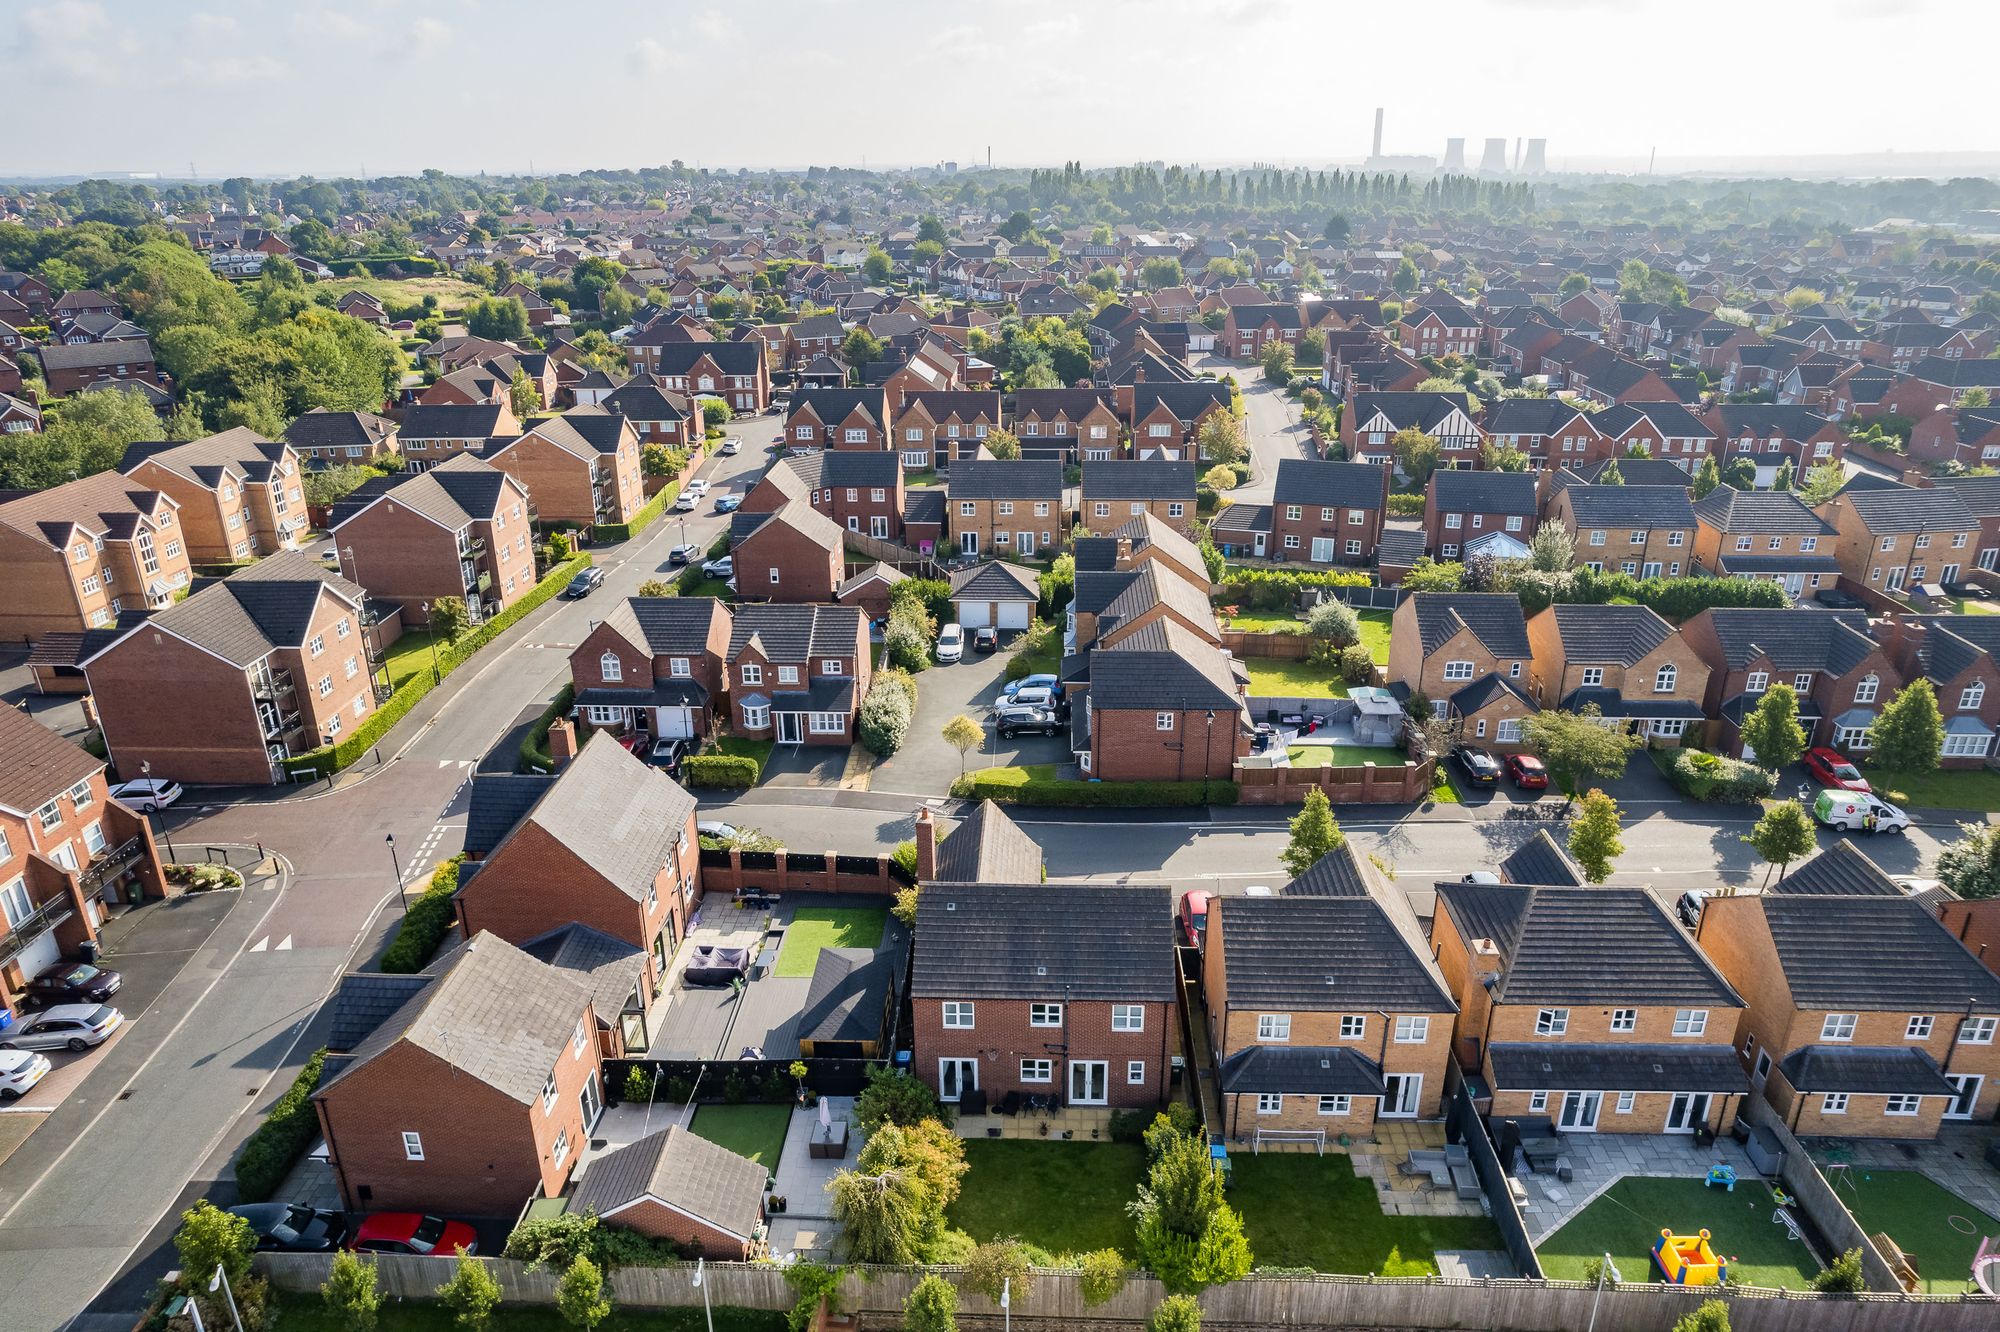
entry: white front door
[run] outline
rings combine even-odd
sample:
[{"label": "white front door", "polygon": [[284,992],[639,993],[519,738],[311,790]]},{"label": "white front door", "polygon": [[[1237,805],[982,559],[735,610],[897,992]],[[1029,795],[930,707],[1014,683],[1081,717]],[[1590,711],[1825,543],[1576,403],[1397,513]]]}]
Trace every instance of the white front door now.
[{"label": "white front door", "polygon": [[964,1093],[978,1088],[978,1070],[977,1061],[972,1059],[945,1058],[939,1060],[939,1099],[950,1104],[958,1102]]},{"label": "white front door", "polygon": [[1069,1105],[1102,1105],[1107,1102],[1108,1088],[1108,1061],[1075,1060],[1069,1063]]},{"label": "white front door", "polygon": [[1417,1116],[1423,1078],[1421,1074],[1385,1075],[1385,1093],[1381,1101],[1380,1115],[1385,1118],[1412,1117]]},{"label": "white front door", "polygon": [[1667,1133],[1692,1133],[1706,1125],[1708,1117],[1710,1098],[1708,1093],[1676,1093],[1672,1098],[1665,1128]]},{"label": "white front door", "polygon": [[1944,1113],[1944,1119],[1967,1120],[1972,1119],[1983,1084],[1983,1075],[1946,1074],[1946,1079],[1957,1088],[1957,1094]]},{"label": "white front door", "polygon": [[580,1108],[586,1133],[595,1127],[602,1112],[603,1106],[596,1073],[589,1074],[580,1095]]}]

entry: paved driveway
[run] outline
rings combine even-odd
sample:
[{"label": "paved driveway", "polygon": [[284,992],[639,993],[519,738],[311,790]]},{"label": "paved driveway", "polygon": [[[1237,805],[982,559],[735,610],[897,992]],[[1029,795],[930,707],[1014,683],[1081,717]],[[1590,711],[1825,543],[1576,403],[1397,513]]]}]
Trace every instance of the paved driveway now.
[{"label": "paved driveway", "polygon": [[960,663],[933,666],[918,675],[918,708],[903,749],[876,768],[870,789],[926,796],[944,795],[961,770],[961,755],[940,737],[948,719],[963,712],[988,728],[983,747],[964,756],[966,771],[985,766],[1070,762],[1066,730],[1053,737],[1021,736],[1001,741],[991,728],[989,712],[1007,678],[1006,670],[1012,654],[1004,650],[983,656],[969,651]]}]

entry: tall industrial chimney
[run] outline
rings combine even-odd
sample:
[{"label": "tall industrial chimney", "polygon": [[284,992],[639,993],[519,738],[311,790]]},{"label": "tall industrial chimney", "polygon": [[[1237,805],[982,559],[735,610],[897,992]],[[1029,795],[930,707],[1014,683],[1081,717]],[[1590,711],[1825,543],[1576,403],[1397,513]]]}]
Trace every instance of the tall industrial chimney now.
[{"label": "tall industrial chimney", "polygon": [[1375,118],[1372,156],[1378,160],[1382,155],[1383,145],[1384,108],[1378,107],[1375,112]]}]

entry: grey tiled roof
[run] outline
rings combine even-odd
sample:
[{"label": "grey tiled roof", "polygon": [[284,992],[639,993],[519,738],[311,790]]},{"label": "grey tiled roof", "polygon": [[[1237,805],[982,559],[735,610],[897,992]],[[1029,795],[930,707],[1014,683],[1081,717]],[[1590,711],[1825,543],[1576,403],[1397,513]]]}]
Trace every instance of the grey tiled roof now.
[{"label": "grey tiled roof", "polygon": [[1617,457],[1581,465],[1558,474],[1554,483],[1554,491],[1562,491],[1578,481],[1595,485],[1599,476],[1615,462],[1627,486],[1664,486],[1686,488],[1691,480],[1689,474],[1674,463],[1664,459]]},{"label": "grey tiled roof", "polygon": [[1673,1045],[1630,1043],[1575,1044],[1564,1042],[1495,1042],[1488,1048],[1497,1090],[1530,1091],[1596,1090],[1742,1093],[1748,1089],[1747,1077],[1733,1050],[1726,1044]]},{"label": "grey tiled roof", "polygon": [[1502,963],[1495,999],[1513,1004],[1691,1004],[1740,1007],[1740,997],[1645,888],[1502,885],[1438,883],[1438,910],[1448,912],[1461,939],[1493,939]]},{"label": "grey tiled roof", "polygon": [[695,808],[695,799],[666,774],[640,761],[609,735],[593,735],[525,817],[635,901],[643,902],[662,868],[668,864]]},{"label": "grey tiled roof", "polygon": [[1221,1090],[1225,1093],[1374,1096],[1383,1096],[1385,1088],[1379,1065],[1351,1047],[1322,1047],[1249,1045],[1224,1059],[1220,1073]]},{"label": "grey tiled roof", "polygon": [[1504,881],[1514,884],[1585,887],[1585,879],[1565,849],[1558,845],[1547,829],[1539,829],[1524,843],[1501,862],[1497,867]]},{"label": "grey tiled roof", "polygon": [[[1383,528],[1377,547],[1377,563],[1380,568],[1409,568],[1424,554],[1427,541],[1425,532],[1419,527],[1390,527]],[[1264,528],[1269,529],[1269,510],[1266,506]]]},{"label": "grey tiled roof", "polygon": [[1122,1002],[1171,1001],[1175,993],[1172,898],[1166,886],[1059,884],[935,884],[920,895],[911,994],[930,998],[1101,1001]]},{"label": "grey tiled roof", "polygon": [[962,459],[951,464],[946,490],[951,500],[1018,500],[1059,502],[1063,489],[1063,468],[1060,462],[1025,459],[1004,460]]},{"label": "grey tiled roof", "polygon": [[1469,629],[1494,657],[1524,659],[1532,655],[1520,598],[1508,593],[1415,593],[1411,599],[1416,603],[1415,614],[1425,657],[1433,653],[1461,629]]},{"label": "grey tiled roof", "polygon": [[1791,491],[1749,492],[1726,486],[1719,486],[1694,506],[1697,517],[1706,525],[1731,535],[1830,535],[1836,531]]},{"label": "grey tiled roof", "polygon": [[730,614],[722,603],[711,597],[635,597],[622,601],[606,618],[606,623],[654,655],[700,655],[705,649],[714,620]]},{"label": "grey tiled roof", "polygon": [[544,795],[555,780],[553,775],[531,774],[484,774],[474,776],[470,790],[464,850],[475,855],[483,855],[497,846],[535,803]]},{"label": "grey tiled roof", "polygon": [[280,646],[303,647],[323,590],[345,598],[358,611],[366,596],[361,588],[298,551],[277,553],[206,586],[150,618],[145,625],[171,631],[236,665],[248,667]]},{"label": "grey tiled roof", "polygon": [[353,1049],[374,1032],[416,994],[433,982],[427,975],[356,972],[342,976],[327,1006],[330,1022],[326,1039],[328,1050],[345,1052]]},{"label": "grey tiled roof", "polygon": [[1649,608],[1635,605],[1564,603],[1550,607],[1568,663],[1612,662],[1629,668],[1673,636],[1673,627]]},{"label": "grey tiled roof", "polygon": [[1040,594],[1038,576],[1033,570],[1005,561],[984,561],[955,572],[951,579],[951,594],[954,599],[1005,601],[1038,601]]},{"label": "grey tiled roof", "polygon": [[1795,1004],[1802,1009],[1932,1011],[1962,1011],[1970,1000],[1979,1012],[2000,1014],[2000,978],[1988,971],[1920,905],[1907,899],[1866,896],[1815,896],[1788,894],[1765,896],[1760,903]]},{"label": "grey tiled roof", "polygon": [[1135,571],[1122,589],[1101,611],[1100,636],[1116,625],[1136,618],[1163,604],[1192,625],[1213,626],[1216,618],[1204,588],[1197,588],[1178,574],[1149,560]]},{"label": "grey tiled roof", "polygon": [[1626,484],[1570,486],[1567,491],[1576,521],[1581,527],[1690,528],[1695,524],[1687,491],[1679,486]]},{"label": "grey tiled roof", "polygon": [[1841,1092],[1854,1094],[1956,1095],[1957,1086],[1946,1080],[1934,1059],[1924,1050],[1913,1047],[1865,1047],[1812,1044],[1795,1049],[1780,1062],[1780,1069],[1794,1089],[1801,1092]]},{"label": "grey tiled roof", "polygon": [[1273,504],[1368,509],[1380,509],[1384,503],[1386,467],[1382,464],[1318,460],[1286,457],[1280,459],[1274,483]]},{"label": "grey tiled roof", "polygon": [[1041,849],[996,803],[985,799],[937,845],[934,883],[1042,882],[1045,866]]},{"label": "grey tiled roof", "polygon": [[413,405],[406,410],[400,434],[404,441],[438,438],[451,439],[489,438],[498,432],[504,408],[498,404],[443,404],[439,405]]},{"label": "grey tiled roof", "polygon": [[1228,660],[1216,647],[1174,620],[1163,619],[1144,626],[1110,648],[1101,648],[1090,653],[1091,706],[1100,710],[1171,710],[1215,708],[1220,726],[1235,725],[1243,707]]},{"label": "grey tiled roof", "polygon": [[1518,515],[1533,515],[1538,512],[1537,478],[1530,472],[1508,472],[1474,469],[1443,468],[1432,474],[1432,492],[1437,509],[1442,512],[1494,512]]},{"label": "grey tiled roof", "polygon": [[1846,490],[1838,500],[1849,505],[1872,534],[1893,533],[1947,532],[1976,529],[1980,524],[1954,489],[1938,487],[1919,489],[1896,487]]},{"label": "grey tiled roof", "polygon": [[592,991],[597,1025],[608,1028],[616,1027],[628,1001],[643,982],[645,953],[635,946],[580,923],[572,923],[526,941],[521,948],[531,956],[578,979]]},{"label": "grey tiled roof", "polygon": [[1742,669],[1761,655],[1768,657],[1774,666],[1785,671],[1827,671],[1845,675],[1879,646],[1868,634],[1865,612],[1831,612],[1757,608],[1718,608],[1704,612],[1721,646],[1728,669]]},{"label": "grey tiled roof", "polygon": [[1527,713],[1539,712],[1539,705],[1515,684],[1496,672],[1489,672],[1449,695],[1449,702],[1452,708],[1463,716],[1469,716],[1501,696],[1512,695],[1522,706]]},{"label": "grey tiled roof", "polygon": [[801,663],[819,657],[853,657],[862,631],[862,614],[859,608],[840,606],[773,604],[749,604],[736,607],[732,619],[732,630],[727,656],[733,662],[754,637],[759,642],[766,660],[776,663]]},{"label": "grey tiled roof", "polygon": [[898,952],[865,948],[823,948],[819,953],[796,1028],[797,1038],[832,1041],[869,1041],[881,1038],[900,960]]},{"label": "grey tiled roof", "polygon": [[677,1124],[638,1141],[609,1151],[591,1161],[578,1180],[570,1204],[570,1211],[609,1217],[635,1202],[651,1198],[747,1241],[761,1217],[761,1204],[769,1170]]},{"label": "grey tiled roof", "polygon": [[1767,893],[1838,896],[1902,897],[1902,890],[1849,840],[1835,842],[1824,851],[1792,869],[1781,879],[1765,888]]},{"label": "grey tiled roof", "polygon": [[1193,462],[1155,460],[1086,462],[1082,464],[1081,494],[1085,502],[1104,500],[1194,500],[1196,488],[1196,472]]},{"label": "grey tiled roof", "polygon": [[1393,913],[1398,902],[1388,894],[1347,892],[1319,897],[1288,887],[1285,895],[1270,898],[1234,897],[1212,899],[1210,913],[1220,912],[1221,938],[1229,1004],[1233,1007],[1273,1006],[1290,1011],[1351,1011],[1358,1006],[1407,1013],[1452,1012],[1456,1006],[1411,921],[1399,920]]}]

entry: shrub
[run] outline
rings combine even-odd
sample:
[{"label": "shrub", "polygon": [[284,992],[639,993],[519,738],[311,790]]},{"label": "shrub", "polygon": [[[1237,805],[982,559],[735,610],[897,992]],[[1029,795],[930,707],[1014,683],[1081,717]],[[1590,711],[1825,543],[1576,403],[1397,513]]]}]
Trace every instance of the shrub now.
[{"label": "shrub", "polygon": [[873,678],[874,684],[885,684],[896,688],[903,692],[913,714],[917,704],[918,694],[916,681],[911,673],[891,667],[876,672]]},{"label": "shrub", "polygon": [[1812,1289],[1822,1293],[1860,1293],[1867,1288],[1861,1261],[1861,1250],[1857,1247],[1843,1252],[1810,1280]]},{"label": "shrub", "polygon": [[462,853],[439,865],[424,893],[407,906],[394,938],[384,953],[380,965],[381,971],[399,974],[412,974],[422,970],[430,961],[455,919],[453,899],[457,888],[459,866],[465,857]]},{"label": "shrub", "polygon": [[1183,1294],[1167,1297],[1150,1315],[1146,1324],[1146,1332],[1199,1332],[1202,1324],[1202,1312],[1200,1304],[1191,1296]]},{"label": "shrub", "polygon": [[1775,787],[1775,775],[1752,764],[1684,747],[1670,752],[1662,766],[1671,784],[1691,798],[1700,801],[1751,803],[1771,795]]},{"label": "shrub", "polygon": [[906,1127],[931,1119],[949,1121],[934,1092],[922,1082],[910,1075],[879,1067],[870,1070],[867,1084],[857,1098],[852,1117],[857,1126],[869,1134],[886,1122]]},{"label": "shrub", "polygon": [[635,1063],[628,1068],[621,1090],[622,1099],[627,1103],[644,1104],[652,1101],[657,1082],[656,1076],[643,1065]]},{"label": "shrub", "polygon": [[860,741],[869,751],[879,757],[888,757],[898,750],[906,737],[912,720],[912,691],[907,692],[891,681],[879,680],[872,685],[857,714],[857,734]]},{"label": "shrub", "polygon": [[1366,647],[1357,644],[1346,648],[1339,654],[1338,667],[1342,680],[1350,686],[1370,684],[1374,679],[1375,667],[1371,654]]},{"label": "shrub", "polygon": [[454,1273],[451,1279],[436,1288],[435,1294],[440,1303],[452,1310],[458,1324],[474,1332],[485,1327],[502,1297],[501,1289],[481,1260],[461,1252],[458,1256]]},{"label": "shrub", "polygon": [[611,1313],[612,1305],[605,1297],[602,1271],[588,1257],[578,1255],[563,1273],[557,1288],[557,1307],[563,1319],[572,1326],[588,1330],[593,1328]]},{"label": "shrub", "polygon": [[592,530],[593,538],[599,542],[616,542],[628,540],[646,529],[678,498],[680,487],[679,482],[670,482],[634,513],[629,522],[616,524],[594,524]]},{"label": "shrub", "polygon": [[319,1134],[319,1121],[310,1099],[319,1082],[326,1053],[324,1047],[313,1054],[259,1128],[250,1137],[236,1163],[236,1175],[239,1200],[247,1204],[270,1200],[289,1172]]},{"label": "shrub", "polygon": [[1215,599],[1220,603],[1241,605],[1260,610],[1292,610],[1297,606],[1301,593],[1314,588],[1362,587],[1374,585],[1371,576],[1359,571],[1332,570],[1315,572],[1259,569],[1227,570],[1215,589]]},{"label": "shrub", "polygon": [[1107,1131],[1112,1142],[1135,1143],[1143,1142],[1145,1131],[1153,1117],[1143,1110],[1112,1110]]},{"label": "shrub", "polygon": [[373,1261],[363,1263],[354,1252],[339,1250],[334,1255],[327,1280],[319,1288],[329,1314],[347,1332],[374,1332],[381,1298],[377,1290],[377,1268]]},{"label": "shrub", "polygon": [[1360,624],[1357,613],[1344,602],[1330,598],[1314,606],[1305,619],[1308,634],[1315,640],[1315,646],[1330,649],[1333,655],[1359,642],[1360,636]]},{"label": "shrub", "polygon": [[1016,780],[1012,769],[996,768],[965,774],[953,782],[950,793],[957,798],[986,799],[1025,806],[1134,808],[1145,807],[1188,807],[1204,805],[1234,805],[1241,790],[1233,780],[1101,782],[1062,781],[1047,779]]},{"label": "shrub", "polygon": [[884,633],[884,657],[891,666],[909,672],[925,670],[931,663],[933,637],[916,615],[892,614]]},{"label": "shrub", "polygon": [[1387,510],[1389,516],[1402,518],[1419,517],[1425,512],[1426,498],[1423,494],[1410,494],[1397,492],[1388,495]]},{"label": "shrub", "polygon": [[934,1273],[923,1277],[913,1289],[905,1304],[904,1332],[956,1332],[957,1293],[949,1281]]},{"label": "shrub", "polygon": [[553,760],[548,749],[548,732],[558,718],[567,715],[574,704],[575,689],[573,684],[565,684],[522,741],[519,752],[522,768],[532,771],[547,772],[553,770]]},{"label": "shrub", "polygon": [[783,1270],[783,1279],[797,1294],[798,1298],[786,1316],[790,1332],[803,1332],[812,1322],[823,1302],[829,1314],[839,1313],[839,1293],[843,1275],[842,1269],[805,1261],[794,1263]]},{"label": "shrub", "polygon": [[756,784],[760,774],[760,764],[750,756],[719,754],[689,756],[682,761],[680,777],[683,785],[690,788],[727,789],[746,789]]},{"label": "shrub", "polygon": [[1022,1244],[1016,1239],[1001,1239],[978,1245],[965,1260],[961,1283],[963,1287],[997,1302],[1004,1288],[1009,1289],[1014,1297],[1025,1297],[1032,1289],[1033,1271],[1029,1257]]},{"label": "shrub", "polygon": [[1080,1275],[1080,1289],[1086,1306],[1093,1307],[1106,1303],[1122,1290],[1127,1280],[1127,1262],[1123,1254],[1114,1249],[1101,1249],[1083,1255],[1079,1261]]}]

